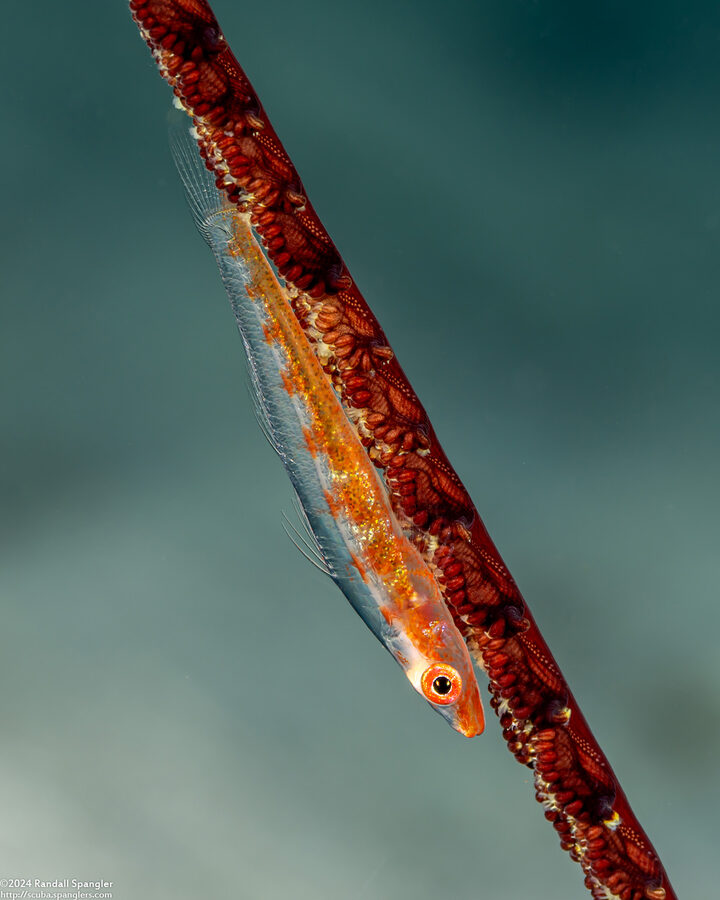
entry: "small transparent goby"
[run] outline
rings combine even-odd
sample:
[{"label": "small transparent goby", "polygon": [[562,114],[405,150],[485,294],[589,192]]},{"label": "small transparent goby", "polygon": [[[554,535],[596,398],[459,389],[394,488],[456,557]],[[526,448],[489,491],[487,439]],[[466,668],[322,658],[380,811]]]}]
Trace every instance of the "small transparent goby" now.
[{"label": "small transparent goby", "polygon": [[249,364],[251,385],[261,426],[284,464],[296,492],[308,532],[308,553],[340,588],[360,616],[403,669],[410,683],[455,730],[471,738],[484,730],[484,716],[476,678],[468,650],[447,609],[432,571],[405,535],[391,507],[388,494],[293,312],[287,290],[280,284],[254,236],[248,215],[229,205],[204,167],[190,133],[173,135],[173,152],[197,226],[215,256],[243,341]]}]

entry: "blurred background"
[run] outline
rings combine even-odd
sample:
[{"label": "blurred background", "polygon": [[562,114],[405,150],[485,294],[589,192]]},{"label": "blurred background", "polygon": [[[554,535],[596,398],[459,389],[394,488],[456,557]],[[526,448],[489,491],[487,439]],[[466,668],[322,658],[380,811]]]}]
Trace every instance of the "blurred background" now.
[{"label": "blurred background", "polygon": [[[334,587],[300,557],[281,531],[281,509],[290,509],[289,484],[255,424],[246,389],[242,348],[212,260],[191,222],[167,147],[166,118],[170,97],[123,3],[12,5],[5,15],[0,339],[2,515],[0,697],[1,877],[112,879],[115,897],[184,900],[199,897],[425,900],[524,897],[567,900],[584,896],[580,869],[561,851],[534,798],[528,774],[506,751],[494,715],[481,739],[462,740],[425,706]],[[361,3],[215,0],[215,9],[232,48],[246,68],[317,209],[381,322],[670,874],[683,900],[712,897],[717,880],[720,702],[718,518],[720,210],[720,7],[713,2],[600,3],[365,0]]]}]

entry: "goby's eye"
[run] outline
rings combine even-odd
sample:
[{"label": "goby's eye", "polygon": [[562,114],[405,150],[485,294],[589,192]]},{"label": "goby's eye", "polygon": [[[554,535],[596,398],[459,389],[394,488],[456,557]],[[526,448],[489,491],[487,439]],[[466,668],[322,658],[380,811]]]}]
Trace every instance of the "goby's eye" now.
[{"label": "goby's eye", "polygon": [[441,705],[449,705],[453,703],[459,698],[462,688],[462,680],[460,674],[450,665],[439,663],[433,665],[426,669],[421,678],[421,686],[424,695],[429,702]]}]

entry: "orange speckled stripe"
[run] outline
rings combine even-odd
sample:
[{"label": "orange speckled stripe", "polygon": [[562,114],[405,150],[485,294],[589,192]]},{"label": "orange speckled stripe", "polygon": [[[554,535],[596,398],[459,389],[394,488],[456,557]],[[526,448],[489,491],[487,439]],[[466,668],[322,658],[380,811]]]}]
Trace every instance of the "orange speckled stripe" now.
[{"label": "orange speckled stripe", "polygon": [[[352,522],[357,539],[365,557],[364,564],[391,585],[395,609],[388,610],[390,615],[399,614],[413,605],[414,590],[405,566],[403,538],[399,538],[391,523],[387,496],[354,430],[339,406],[337,397],[291,308],[286,293],[277,280],[253,235],[248,215],[236,215],[234,219],[234,252],[243,257],[250,271],[253,288],[251,296],[262,303],[267,316],[266,338],[281,347],[287,360],[287,369],[283,374],[284,389],[298,396],[311,417],[311,424],[306,430],[306,440],[314,455],[322,455],[330,466],[332,490],[331,499],[334,513]],[[433,577],[426,568],[416,574],[429,580]]]}]

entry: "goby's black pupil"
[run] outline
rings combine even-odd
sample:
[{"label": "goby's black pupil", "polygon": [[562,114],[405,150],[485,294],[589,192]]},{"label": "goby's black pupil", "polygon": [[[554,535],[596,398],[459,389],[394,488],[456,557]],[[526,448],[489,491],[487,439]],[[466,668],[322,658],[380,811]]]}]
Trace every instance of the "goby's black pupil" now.
[{"label": "goby's black pupil", "polygon": [[452,689],[452,682],[446,675],[441,675],[434,678],[432,685],[434,690],[438,695],[443,696],[447,695]]}]

